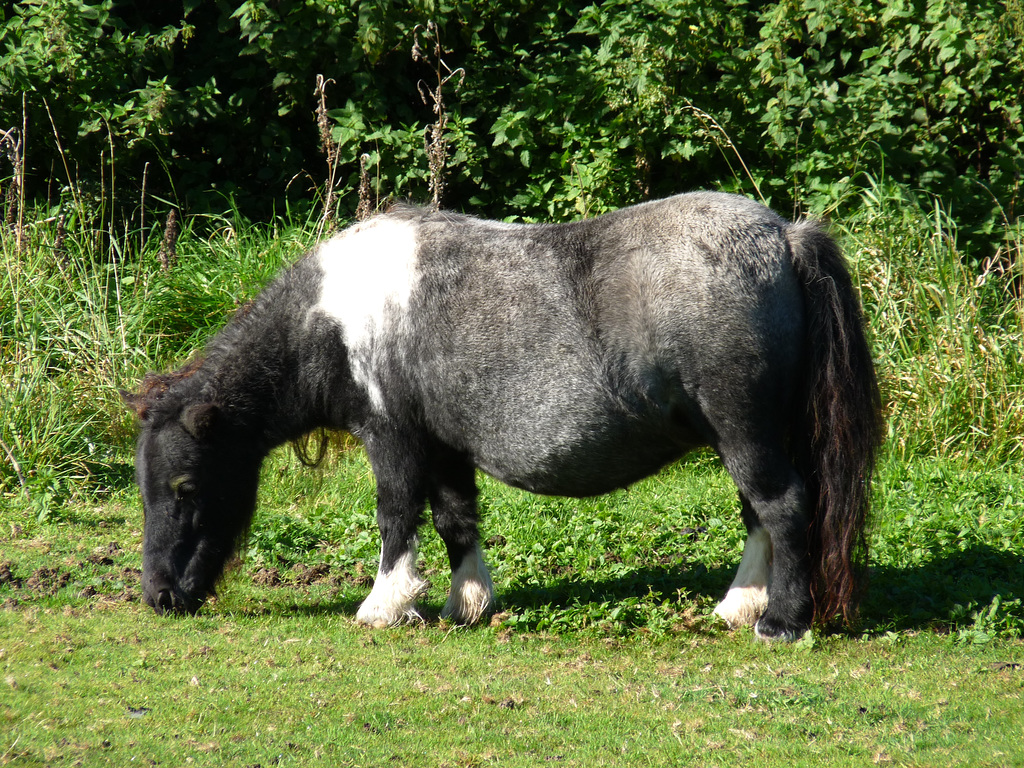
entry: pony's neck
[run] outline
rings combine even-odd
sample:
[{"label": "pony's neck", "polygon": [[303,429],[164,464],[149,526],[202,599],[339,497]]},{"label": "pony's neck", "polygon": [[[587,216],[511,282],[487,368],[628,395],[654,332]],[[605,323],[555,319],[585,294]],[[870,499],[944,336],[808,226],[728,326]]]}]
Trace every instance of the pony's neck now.
[{"label": "pony's neck", "polygon": [[319,426],[332,425],[331,415],[324,410],[329,399],[322,397],[322,388],[338,386],[329,373],[321,373],[320,378],[310,373],[318,361],[310,359],[310,347],[315,349],[306,320],[309,306],[294,299],[296,291],[289,289],[289,280],[295,281],[295,276],[285,272],[248,307],[243,309],[210,343],[203,367],[207,380],[202,385],[207,398],[217,403],[248,437],[258,442],[264,452],[287,441],[294,440]]}]

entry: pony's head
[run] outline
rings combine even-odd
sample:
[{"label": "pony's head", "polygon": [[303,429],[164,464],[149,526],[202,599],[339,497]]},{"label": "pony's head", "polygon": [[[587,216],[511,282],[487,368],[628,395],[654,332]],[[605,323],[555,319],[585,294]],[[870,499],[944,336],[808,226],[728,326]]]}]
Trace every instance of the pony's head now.
[{"label": "pony's head", "polygon": [[141,424],[136,453],[136,472],[144,507],[143,600],[159,613],[176,612],[195,613],[214,590],[216,584],[254,513],[261,454],[239,428],[231,423],[220,405],[212,402],[187,402],[172,385],[180,374],[147,377],[139,394],[120,393],[125,402],[138,415]]}]

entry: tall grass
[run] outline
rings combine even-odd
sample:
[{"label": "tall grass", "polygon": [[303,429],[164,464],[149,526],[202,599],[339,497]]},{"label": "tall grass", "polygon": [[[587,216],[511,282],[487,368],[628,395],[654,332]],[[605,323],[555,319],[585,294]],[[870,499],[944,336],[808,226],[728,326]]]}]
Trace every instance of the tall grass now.
[{"label": "tall grass", "polygon": [[[162,221],[116,235],[102,213],[92,219],[77,202],[70,217],[51,209],[27,210],[21,248],[13,230],[0,230],[0,494],[38,504],[42,515],[67,498],[126,487],[130,474],[133,422],[118,400],[117,388],[131,388],[146,370],[180,363],[281,267],[310,245],[317,231],[315,218],[253,226],[234,213],[183,220],[173,261],[160,251],[165,232]],[[981,263],[957,249],[955,217],[940,207],[923,207],[901,191],[880,181],[864,188],[859,212],[836,229],[857,272],[887,400],[889,422],[888,459],[892,467],[924,455],[988,469],[1024,459],[1024,302],[1021,297],[1021,232],[1007,238],[1007,250]]]},{"label": "tall grass", "polygon": [[[168,366],[196,348],[287,261],[309,246],[311,229],[305,224],[257,228],[232,215],[188,220],[177,240],[177,254],[171,269],[162,268],[159,256],[164,226],[155,222],[147,231],[126,231],[117,238],[80,209],[70,218],[45,209],[28,210],[22,241],[6,228],[0,237],[0,493],[7,498],[35,505],[44,516],[63,500],[124,487],[130,482],[133,427],[130,416],[120,403],[118,388],[131,388],[148,368]],[[76,226],[64,229],[69,218]]]},{"label": "tall grass", "polygon": [[126,360],[126,341],[141,317],[129,296],[121,295],[122,277],[115,263],[95,258],[95,239],[89,231],[66,234],[45,221],[27,227],[20,255],[14,239],[5,235],[1,251],[3,300],[0,304],[0,330],[3,340],[0,436],[6,457],[0,477],[9,483],[13,470],[24,493],[45,499],[62,496],[89,479],[96,479],[103,465],[111,466],[104,439],[104,416],[110,409],[118,369]]},{"label": "tall grass", "polygon": [[899,463],[921,456],[936,456],[967,465],[990,467],[1024,460],[1024,302],[1021,279],[1023,239],[1019,230],[1007,231],[1006,246],[991,257],[979,258],[958,250],[955,218],[937,202],[926,208],[898,188],[873,181],[863,192],[859,212],[840,232],[856,267],[889,408],[888,456]]}]

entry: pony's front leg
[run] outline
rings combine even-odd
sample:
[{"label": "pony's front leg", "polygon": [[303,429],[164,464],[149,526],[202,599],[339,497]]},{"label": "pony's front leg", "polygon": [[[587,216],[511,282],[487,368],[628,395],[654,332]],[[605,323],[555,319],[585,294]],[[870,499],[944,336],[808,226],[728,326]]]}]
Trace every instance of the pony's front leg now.
[{"label": "pony's front leg", "polygon": [[434,525],[446,546],[452,573],[451,589],[441,616],[458,624],[474,624],[490,610],[494,601],[494,587],[481,553],[478,529],[477,492],[474,467],[463,458],[446,450],[436,455],[432,470],[429,496]]},{"label": "pony's front leg", "polygon": [[388,463],[379,451],[370,449],[368,453],[374,466],[377,482],[377,519],[382,539],[381,555],[377,576],[370,594],[357,611],[356,622],[378,628],[385,627],[422,619],[416,607],[417,602],[429,588],[429,583],[420,576],[417,568],[418,528],[424,507],[425,494],[415,462],[404,460]]},{"label": "pony's front leg", "polygon": [[356,622],[376,628],[382,628],[415,621],[422,621],[422,617],[416,607],[417,601],[425,595],[431,584],[419,575],[416,565],[418,539],[414,536],[399,547],[389,547],[386,541],[382,544],[381,559],[377,576],[370,594],[359,607],[356,616]]}]

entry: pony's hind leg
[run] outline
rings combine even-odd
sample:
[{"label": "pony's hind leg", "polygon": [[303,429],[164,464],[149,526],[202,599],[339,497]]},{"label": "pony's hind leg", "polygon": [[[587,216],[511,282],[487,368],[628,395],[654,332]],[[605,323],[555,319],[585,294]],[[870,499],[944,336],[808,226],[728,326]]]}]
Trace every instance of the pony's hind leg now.
[{"label": "pony's hind leg", "polygon": [[[752,609],[760,614],[755,623],[755,634],[764,639],[796,640],[811,626],[813,610],[810,588],[810,559],[808,551],[808,504],[803,482],[782,450],[747,443],[737,450],[721,452],[724,463],[739,488],[749,533],[748,542],[733,589],[753,588],[752,592],[734,599],[743,607],[725,618],[738,618],[746,609],[748,617]],[[767,599],[763,606],[756,606],[759,576],[766,569],[767,573],[764,579]],[[728,594],[719,615],[731,609]],[[750,580],[754,584],[745,585],[741,582]]]},{"label": "pony's hind leg", "polygon": [[435,460],[431,476],[429,498],[434,525],[446,547],[452,571],[451,590],[440,616],[459,624],[473,624],[491,609],[494,599],[494,587],[481,553],[478,529],[477,492],[474,467],[461,457],[443,452]]},{"label": "pony's hind leg", "polygon": [[355,616],[358,623],[380,628],[422,619],[415,604],[429,590],[429,583],[419,575],[417,567],[418,530],[425,504],[425,495],[421,466],[414,451],[403,452],[397,445],[392,451],[374,440],[367,445],[377,482],[377,519],[382,541],[380,562],[377,576],[370,594],[360,606]]},{"label": "pony's hind leg", "polygon": [[741,561],[727,595],[715,609],[714,614],[720,617],[731,629],[755,624],[768,606],[768,587],[771,575],[772,549],[771,539],[767,531],[759,522],[747,498],[741,493],[743,518],[747,531],[747,537]]}]

